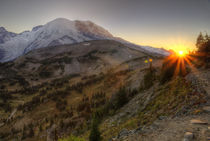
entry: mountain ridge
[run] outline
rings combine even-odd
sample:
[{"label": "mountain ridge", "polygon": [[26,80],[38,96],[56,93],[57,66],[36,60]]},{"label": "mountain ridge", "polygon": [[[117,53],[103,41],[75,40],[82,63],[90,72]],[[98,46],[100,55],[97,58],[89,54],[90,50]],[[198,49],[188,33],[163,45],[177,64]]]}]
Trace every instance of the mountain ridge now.
[{"label": "mountain ridge", "polygon": [[7,31],[4,27],[0,27],[0,44],[4,43],[17,35],[16,33],[11,32]]},{"label": "mountain ridge", "polygon": [[115,37],[108,31],[102,27],[90,21],[79,21],[77,20],[73,21],[66,19],[62,18],[58,18],[44,25],[35,26],[31,31],[25,31],[17,35],[3,43],[0,43],[0,62],[6,62],[11,61],[24,54],[32,50],[45,47],[52,46],[70,44],[78,43],[86,41],[97,40],[115,40],[129,45],[132,47],[136,48],[137,50],[144,51],[161,55],[167,55],[166,51],[159,51],[159,50],[155,48],[151,48],[135,45],[129,42],[119,38]]}]

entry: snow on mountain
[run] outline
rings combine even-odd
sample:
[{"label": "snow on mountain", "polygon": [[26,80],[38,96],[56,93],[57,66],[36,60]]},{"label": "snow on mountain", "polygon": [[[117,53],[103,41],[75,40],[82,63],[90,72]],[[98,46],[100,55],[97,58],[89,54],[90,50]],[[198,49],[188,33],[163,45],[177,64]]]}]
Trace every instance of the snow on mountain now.
[{"label": "snow on mountain", "polygon": [[132,48],[140,51],[143,52],[149,53],[155,55],[162,56],[166,56],[170,55],[170,52],[162,48],[157,48],[149,46],[143,46],[137,45],[133,43],[127,41],[121,38],[117,37],[115,37],[115,40],[128,45],[128,46]]},{"label": "snow on mountain", "polygon": [[33,31],[36,31],[42,27],[44,26],[42,25],[40,25],[35,27],[31,30]]},{"label": "snow on mountain", "polygon": [[[114,37],[106,30],[90,21],[71,21],[67,19],[60,18],[52,21],[42,26],[42,25],[34,27],[31,31],[26,31],[14,36],[10,39],[5,40],[4,42],[0,43],[0,62],[5,62],[13,60],[18,57],[32,50],[45,47],[52,46],[67,44],[72,44],[81,42],[85,41],[96,40],[110,39],[119,41],[119,39]],[[153,48],[147,48],[144,50],[155,51],[157,50]],[[0,36],[1,34],[1,30],[3,31],[4,30],[0,28]]]},{"label": "snow on mountain", "polygon": [[166,50],[162,48],[156,48],[148,46],[141,46],[145,51],[152,52],[156,54],[167,56],[171,54]]},{"label": "snow on mountain", "polygon": [[167,56],[170,55],[170,52],[162,48],[156,48],[149,46],[142,46],[131,44],[132,48],[136,48],[134,49],[148,53],[151,53],[155,55]]},{"label": "snow on mountain", "polygon": [[0,44],[4,43],[8,41],[12,38],[16,36],[17,34],[10,32],[7,31],[4,27],[0,27]]},{"label": "snow on mountain", "polygon": [[77,43],[85,41],[93,40],[108,39],[112,37],[112,35],[107,31],[101,27],[89,21],[71,21],[66,19],[60,18],[46,24],[46,25],[34,27],[31,31],[27,31],[20,34],[16,36],[11,40],[2,44],[0,44],[0,52],[4,52],[5,53],[0,53],[0,61],[3,62],[9,61],[14,59],[32,50],[44,47],[51,46],[61,45],[66,44],[70,44]]}]

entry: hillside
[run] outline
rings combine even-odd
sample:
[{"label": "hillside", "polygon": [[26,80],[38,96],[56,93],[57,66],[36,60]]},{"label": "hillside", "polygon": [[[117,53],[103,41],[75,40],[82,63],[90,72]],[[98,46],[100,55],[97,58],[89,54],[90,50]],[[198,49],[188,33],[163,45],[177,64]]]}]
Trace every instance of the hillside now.
[{"label": "hillside", "polygon": [[[176,136],[176,141],[184,139],[186,131],[192,133],[194,140],[198,141],[206,139],[209,135],[208,127],[209,119],[209,70],[201,69],[198,71],[191,70],[187,76],[175,78],[163,84],[160,81],[163,58],[134,49],[126,44],[115,41],[107,40],[94,40],[70,45],[66,45],[42,48],[32,51],[18,58],[14,61],[0,64],[0,82],[1,80],[0,95],[0,139],[5,140],[10,140],[14,139],[19,140],[41,141],[62,139],[71,135],[77,136],[88,140],[92,121],[94,115],[100,118],[99,129],[103,140],[156,140],[160,141],[171,140]],[[144,61],[152,58],[152,68]],[[191,120],[198,120],[202,120],[197,124],[191,123]]]},{"label": "hillside", "polygon": [[178,141],[182,140],[185,141],[205,141],[209,140],[210,132],[209,126],[210,120],[210,96],[209,89],[210,77],[209,70],[201,69],[201,70],[194,72],[189,73],[184,79],[180,79],[180,78],[173,80],[166,84],[162,86],[153,85],[151,88],[138,94],[130,101],[124,106],[114,115],[103,121],[100,127],[102,134],[107,141],[110,137],[114,141],[122,141],[120,140],[131,141],[135,140],[144,141],[169,141],[167,140]]},{"label": "hillside", "polygon": [[[111,41],[107,40],[108,41],[95,41],[79,43],[79,44],[50,47],[49,47],[36,50],[16,59],[14,62],[8,63],[11,67],[8,67],[13,71],[17,72],[18,75],[22,75],[30,84],[35,84],[40,82],[47,81],[52,79],[59,78],[63,77],[67,75],[73,75],[78,74],[83,76],[88,75],[98,74],[102,72],[105,72],[110,69],[114,67],[118,66],[120,71],[119,65],[127,61],[139,59],[143,60],[149,57],[147,54],[138,51],[130,48],[127,46],[115,41]],[[133,66],[126,66],[127,69]],[[8,73],[4,75],[9,75],[8,72],[3,72]],[[38,80],[36,79],[41,78]]]},{"label": "hillside", "polygon": [[[16,138],[21,138],[25,140],[44,140],[48,137],[51,137],[50,132],[51,128],[56,127],[59,138],[72,132],[76,134],[80,134],[88,129],[89,124],[92,113],[99,107],[104,105],[122,86],[130,87],[134,94],[139,86],[141,76],[147,64],[144,63],[145,59],[152,58],[154,59],[154,64],[159,59],[130,48],[127,46],[115,41],[105,40],[103,41],[93,41],[70,45],[59,46],[44,48],[32,51],[23,56],[19,57],[15,61],[1,64],[0,74],[1,84],[1,106],[0,111],[1,115],[0,124],[1,122],[0,137],[5,140]],[[30,130],[33,134],[29,132]]]}]

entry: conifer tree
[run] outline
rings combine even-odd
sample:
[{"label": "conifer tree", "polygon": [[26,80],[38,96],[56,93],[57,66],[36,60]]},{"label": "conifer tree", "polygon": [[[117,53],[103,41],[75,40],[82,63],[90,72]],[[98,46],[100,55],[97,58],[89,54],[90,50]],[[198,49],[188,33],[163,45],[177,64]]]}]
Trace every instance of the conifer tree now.
[{"label": "conifer tree", "polygon": [[202,45],[203,45],[205,40],[204,39],[203,34],[200,32],[199,36],[197,37],[196,46],[198,49],[199,52]]},{"label": "conifer tree", "polygon": [[89,141],[101,141],[101,136],[98,128],[99,122],[99,121],[95,116],[92,122],[91,131],[89,138]]}]

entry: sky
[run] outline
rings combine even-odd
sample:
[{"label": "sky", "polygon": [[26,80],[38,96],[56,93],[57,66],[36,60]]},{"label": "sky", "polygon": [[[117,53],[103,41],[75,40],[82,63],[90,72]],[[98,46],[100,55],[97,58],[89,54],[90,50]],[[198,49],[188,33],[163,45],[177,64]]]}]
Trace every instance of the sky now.
[{"label": "sky", "polygon": [[201,32],[210,34],[210,0],[0,0],[0,27],[3,26],[8,30],[14,32],[19,33],[26,30],[30,30],[35,26],[44,24],[57,18],[66,18],[72,20],[90,20],[108,30],[115,36],[117,36],[134,43],[141,45],[147,45],[155,47],[162,47],[167,49],[182,50],[191,50],[195,49],[195,42],[198,35]]}]

